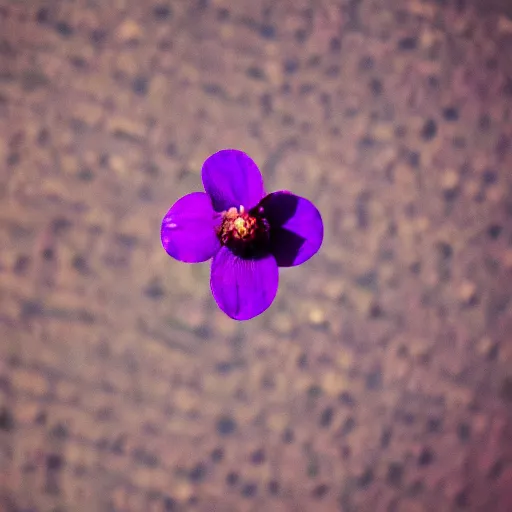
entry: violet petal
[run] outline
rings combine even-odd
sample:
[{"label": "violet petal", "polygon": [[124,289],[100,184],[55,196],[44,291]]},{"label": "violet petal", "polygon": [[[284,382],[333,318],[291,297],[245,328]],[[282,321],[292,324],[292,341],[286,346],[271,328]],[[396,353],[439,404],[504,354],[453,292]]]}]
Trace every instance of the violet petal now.
[{"label": "violet petal", "polygon": [[232,207],[238,208],[242,205],[248,210],[256,205],[265,194],[262,176],[258,168],[251,158],[242,151],[227,148],[212,155],[204,162],[202,169],[202,179],[205,190],[211,198],[214,210],[219,213],[227,210]]},{"label": "violet petal", "polygon": [[178,260],[189,263],[196,263],[208,260],[219,250],[220,244],[215,231],[216,227],[220,221],[220,216],[214,212],[209,196],[202,192],[194,192],[179,199],[169,210],[162,220],[161,231],[161,240],[164,248],[168,254]]},{"label": "violet petal", "polygon": [[308,200],[284,190],[267,195],[260,204],[270,225],[270,250],[280,267],[286,267],[299,265],[313,256],[319,249],[323,240],[323,223],[319,210]]},{"label": "violet petal", "polygon": [[236,320],[248,320],[264,312],[272,303],[277,293],[279,277],[277,264],[273,256],[268,255],[259,259],[243,259],[236,256],[226,247],[222,247],[212,260],[211,275],[210,282],[212,293],[220,309],[230,317]]}]

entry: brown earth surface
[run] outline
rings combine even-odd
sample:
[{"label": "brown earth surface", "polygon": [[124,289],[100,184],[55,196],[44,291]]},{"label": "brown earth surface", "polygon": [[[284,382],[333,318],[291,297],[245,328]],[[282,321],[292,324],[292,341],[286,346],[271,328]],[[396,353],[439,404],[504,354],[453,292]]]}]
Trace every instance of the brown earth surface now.
[{"label": "brown earth surface", "polygon": [[[508,2],[448,0],[66,0],[0,0],[0,511],[5,512],[251,511],[382,512],[512,511],[512,10]],[[200,165],[212,153],[227,146],[244,150],[261,166],[268,190],[289,189],[314,201],[322,212],[326,228],[323,250],[305,265],[282,271],[279,296],[267,312],[251,322],[236,323],[219,312],[209,291],[209,264],[187,265],[170,259],[160,246],[160,220],[176,198],[201,188]]]}]

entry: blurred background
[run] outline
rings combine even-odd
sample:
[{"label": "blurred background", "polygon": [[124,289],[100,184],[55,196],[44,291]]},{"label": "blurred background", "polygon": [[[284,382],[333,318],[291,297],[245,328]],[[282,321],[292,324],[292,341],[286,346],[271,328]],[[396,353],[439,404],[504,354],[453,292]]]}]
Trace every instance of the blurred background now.
[{"label": "blurred background", "polygon": [[[512,223],[512,9],[509,1],[443,0],[0,0],[0,508],[1,512],[255,511],[374,512],[475,511],[512,511]],[[282,271],[279,295],[269,311],[252,321],[237,324],[217,309],[209,291],[209,264],[187,265],[170,259],[160,245],[160,219],[178,197],[201,188],[201,163],[212,153],[228,146],[246,151],[262,169],[268,190],[289,189],[314,201],[324,215],[325,239],[322,251],[304,265]]]}]

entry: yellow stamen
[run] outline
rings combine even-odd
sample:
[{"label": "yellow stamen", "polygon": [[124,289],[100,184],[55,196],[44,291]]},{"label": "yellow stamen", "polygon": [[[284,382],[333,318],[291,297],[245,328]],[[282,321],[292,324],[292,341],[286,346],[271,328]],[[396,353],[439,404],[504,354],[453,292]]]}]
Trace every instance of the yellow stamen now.
[{"label": "yellow stamen", "polygon": [[241,218],[237,218],[234,222],[234,226],[236,230],[239,234],[242,237],[246,235],[247,231],[245,220]]}]

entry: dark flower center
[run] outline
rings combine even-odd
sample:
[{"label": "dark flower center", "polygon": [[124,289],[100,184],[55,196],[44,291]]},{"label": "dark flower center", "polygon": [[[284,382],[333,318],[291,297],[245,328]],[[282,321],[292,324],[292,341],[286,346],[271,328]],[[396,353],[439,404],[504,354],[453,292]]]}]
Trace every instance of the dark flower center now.
[{"label": "dark flower center", "polygon": [[265,250],[269,239],[269,225],[266,219],[257,212],[251,211],[247,212],[242,205],[239,211],[234,207],[223,213],[222,222],[218,231],[218,236],[221,243],[230,249],[236,254],[242,257],[252,257]]}]

